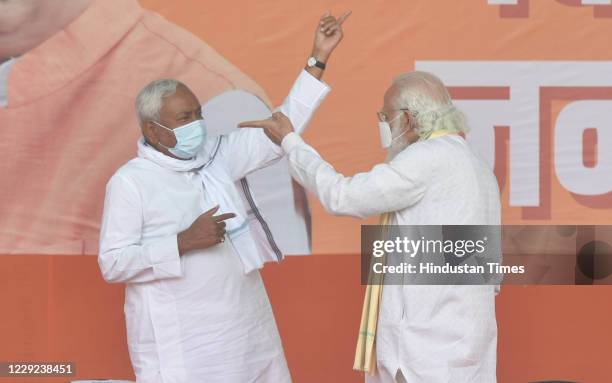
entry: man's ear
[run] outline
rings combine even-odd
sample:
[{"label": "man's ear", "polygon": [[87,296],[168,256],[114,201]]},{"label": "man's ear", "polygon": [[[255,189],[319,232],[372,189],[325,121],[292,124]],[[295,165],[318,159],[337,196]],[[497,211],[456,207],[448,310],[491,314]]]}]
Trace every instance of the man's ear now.
[{"label": "man's ear", "polygon": [[409,111],[405,110],[403,111],[407,126],[406,128],[409,129],[413,126],[413,117]]}]

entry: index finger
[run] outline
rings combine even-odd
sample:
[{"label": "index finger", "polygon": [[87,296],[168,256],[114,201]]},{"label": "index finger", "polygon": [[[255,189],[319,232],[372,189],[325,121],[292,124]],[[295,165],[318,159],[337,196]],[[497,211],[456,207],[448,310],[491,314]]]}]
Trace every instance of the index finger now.
[{"label": "index finger", "polygon": [[341,25],[352,13],[352,11],[350,10],[346,12],[343,15],[338,18],[338,24]]},{"label": "index finger", "polygon": [[258,128],[264,128],[268,127],[270,123],[270,119],[265,119],[267,120],[249,121],[245,121],[238,124],[238,127],[243,128],[253,127]]},{"label": "index finger", "polygon": [[236,217],[236,214],[232,213],[226,213],[216,216],[211,217],[217,222],[220,222],[228,219]]}]

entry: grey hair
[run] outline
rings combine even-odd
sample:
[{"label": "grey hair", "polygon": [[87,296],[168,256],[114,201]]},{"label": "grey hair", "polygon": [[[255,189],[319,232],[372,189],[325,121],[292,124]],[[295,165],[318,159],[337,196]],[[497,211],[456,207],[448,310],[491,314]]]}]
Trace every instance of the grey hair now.
[{"label": "grey hair", "polygon": [[177,80],[173,79],[160,79],[151,82],[140,91],[136,98],[135,105],[139,122],[141,125],[146,121],[159,120],[162,103],[163,98],[172,95],[176,92],[177,86],[184,84]]},{"label": "grey hair", "polygon": [[396,77],[393,83],[397,90],[395,101],[397,108],[407,109],[414,118],[411,124],[421,139],[427,139],[433,132],[442,130],[454,133],[463,133],[469,130],[463,113],[455,107],[448,91],[440,79],[431,73],[420,71],[412,71]]}]

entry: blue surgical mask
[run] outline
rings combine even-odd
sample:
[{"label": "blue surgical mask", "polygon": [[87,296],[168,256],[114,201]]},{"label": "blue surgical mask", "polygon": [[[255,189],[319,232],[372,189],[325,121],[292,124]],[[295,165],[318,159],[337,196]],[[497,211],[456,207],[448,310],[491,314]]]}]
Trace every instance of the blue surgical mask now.
[{"label": "blue surgical mask", "polygon": [[160,143],[158,144],[165,148],[171,153],[177,157],[183,159],[189,159],[195,157],[202,147],[207,135],[207,130],[203,119],[198,119],[174,129],[168,128],[160,123],[153,121],[157,125],[173,133],[176,139],[176,145],[172,148],[167,147]]}]

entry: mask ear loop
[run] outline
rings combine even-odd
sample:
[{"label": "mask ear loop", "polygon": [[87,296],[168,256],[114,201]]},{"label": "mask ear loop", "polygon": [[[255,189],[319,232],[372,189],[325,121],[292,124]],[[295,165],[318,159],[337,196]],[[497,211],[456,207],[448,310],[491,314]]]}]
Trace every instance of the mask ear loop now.
[{"label": "mask ear loop", "polygon": [[[412,130],[408,127],[401,133],[397,136],[392,138],[391,142],[393,143],[395,140],[401,137],[409,131]],[[390,122],[389,120],[389,124],[394,121],[401,116],[403,115],[401,114],[400,114],[394,118]],[[390,128],[390,125],[389,126]]]},{"label": "mask ear loop", "polygon": [[[168,128],[161,124],[156,121],[153,120],[152,122],[165,129],[173,133],[174,134],[173,130],[169,128]],[[173,148],[168,147],[163,144],[158,140],[158,145],[159,145],[168,150],[173,149]]]},{"label": "mask ear loop", "polygon": [[163,144],[158,140],[158,145],[159,145],[168,150],[173,149],[166,146]]},{"label": "mask ear loop", "polygon": [[393,138],[392,137],[392,142],[401,137],[405,134],[411,129],[408,128],[406,129],[399,135]]}]

